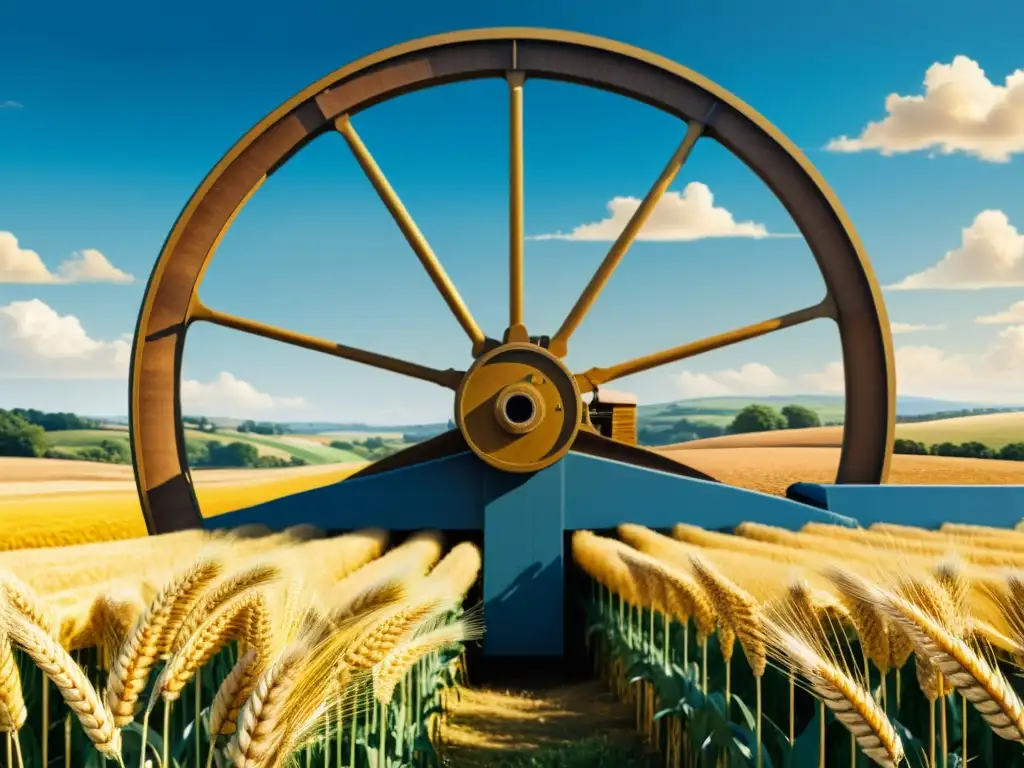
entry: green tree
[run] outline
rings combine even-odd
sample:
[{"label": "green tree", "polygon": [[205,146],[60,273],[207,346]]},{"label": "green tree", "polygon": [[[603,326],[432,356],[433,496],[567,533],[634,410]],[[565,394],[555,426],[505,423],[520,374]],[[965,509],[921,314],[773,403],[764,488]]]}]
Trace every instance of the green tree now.
[{"label": "green tree", "polygon": [[739,411],[727,430],[733,434],[761,432],[787,428],[787,421],[779,412],[769,406],[760,404],[751,404]]},{"label": "green tree", "polygon": [[821,421],[819,416],[815,411],[800,405],[792,404],[786,406],[781,410],[781,414],[785,419],[789,429],[801,429],[821,426]]},{"label": "green tree", "polygon": [[983,458],[988,459],[995,458],[995,453],[986,445],[980,442],[974,441],[970,441],[961,444],[959,455],[963,457],[978,458]]},{"label": "green tree", "polygon": [[232,442],[225,445],[217,441],[213,441],[208,444],[210,466],[222,467],[250,467],[255,466],[259,457],[258,449],[250,443]]},{"label": "green tree", "polygon": [[43,456],[47,448],[45,433],[42,427],[30,423],[26,420],[12,413],[0,409],[0,456],[37,457]]},{"label": "green tree", "polygon": [[330,447],[334,448],[338,450],[347,451],[351,451],[354,447],[351,442],[345,441],[335,440],[330,443]]},{"label": "green tree", "polygon": [[1017,442],[1008,444],[1002,447],[998,454],[998,458],[1006,460],[1019,461],[1024,461],[1024,442]]},{"label": "green tree", "polygon": [[930,452],[923,442],[906,439],[896,439],[894,442],[894,453],[901,454],[926,455]]}]

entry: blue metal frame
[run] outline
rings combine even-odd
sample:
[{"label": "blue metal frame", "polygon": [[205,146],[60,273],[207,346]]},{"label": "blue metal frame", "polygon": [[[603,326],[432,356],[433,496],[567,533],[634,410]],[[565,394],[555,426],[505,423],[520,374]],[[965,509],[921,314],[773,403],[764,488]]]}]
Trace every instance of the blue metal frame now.
[{"label": "blue metal frame", "polygon": [[748,520],[796,530],[810,520],[867,524],[882,520],[935,528],[943,522],[983,522],[987,525],[1011,526],[1024,517],[1024,486],[843,486],[797,483],[785,499],[716,483],[674,475],[573,452],[553,466],[529,475],[501,473],[467,452],[408,467],[340,482],[205,520],[207,528],[223,528],[255,523],[278,529],[304,522],[329,530],[349,530],[372,526],[399,531],[434,529],[482,531],[484,546],[483,594],[488,631],[483,645],[486,655],[559,656],[563,654],[565,531],[609,529],[627,521],[662,530],[682,521],[710,529],[729,529]]}]

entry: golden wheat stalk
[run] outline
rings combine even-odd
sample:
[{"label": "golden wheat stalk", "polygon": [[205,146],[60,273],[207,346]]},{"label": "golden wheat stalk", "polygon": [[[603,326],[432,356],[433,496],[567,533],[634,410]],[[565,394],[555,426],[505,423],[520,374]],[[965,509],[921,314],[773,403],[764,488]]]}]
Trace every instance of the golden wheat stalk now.
[{"label": "golden wheat stalk", "polygon": [[9,607],[39,627],[50,636],[56,639],[59,634],[60,627],[45,601],[27,584],[8,571],[0,571],[0,598],[5,599]]},{"label": "golden wheat stalk", "polygon": [[246,632],[250,611],[266,603],[263,593],[255,589],[251,589],[220,605],[208,618],[195,629],[177,652],[168,661],[154,686],[147,711],[152,710],[160,697],[166,702],[178,700],[184,688],[200,669],[222,648]]},{"label": "golden wheat stalk", "polygon": [[691,556],[691,564],[695,578],[707,594],[719,620],[735,633],[755,677],[763,677],[767,664],[767,651],[762,612],[757,602],[751,595],[724,576],[708,562],[697,556]]},{"label": "golden wheat stalk", "polygon": [[20,730],[26,721],[28,713],[24,698],[19,671],[12,646],[2,624],[0,624],[0,732],[7,733]]},{"label": "golden wheat stalk", "polygon": [[244,703],[251,691],[245,692],[246,683],[251,679],[253,687],[259,675],[253,675],[252,671],[257,661],[257,650],[249,649],[240,657],[231,671],[221,683],[210,706],[209,721],[209,730],[215,740],[217,736],[233,733],[236,725],[230,714],[236,702],[240,700]]},{"label": "golden wheat stalk", "polygon": [[459,601],[449,596],[429,594],[423,598],[413,599],[394,608],[386,609],[383,616],[370,621],[363,632],[355,636],[352,643],[345,651],[342,662],[345,667],[355,670],[370,670],[376,664],[384,659],[393,649],[418,628],[436,616],[456,607]]},{"label": "golden wheat stalk", "polygon": [[203,590],[220,573],[221,565],[216,561],[204,561],[195,565],[176,578],[155,596],[124,641],[112,663],[105,691],[105,699],[118,727],[123,727],[133,720],[138,699],[145,687],[150,673],[163,651],[170,647],[170,640],[176,635],[188,612]]},{"label": "golden wheat stalk", "polygon": [[866,756],[884,768],[895,768],[902,762],[904,755],[903,745],[891,722],[866,688],[838,664],[800,636],[811,629],[785,628],[769,618],[765,623],[770,645],[776,655],[805,679],[814,693],[822,702],[850,732]]},{"label": "golden wheat stalk", "polygon": [[242,708],[236,733],[227,747],[227,754],[234,768],[270,768],[269,759],[283,737],[279,728],[285,704],[298,679],[307,647],[296,646],[285,653],[260,677],[252,693]]},{"label": "golden wheat stalk", "polygon": [[428,654],[460,643],[479,638],[483,633],[483,623],[474,616],[465,616],[458,620],[440,627],[399,645],[372,668],[372,682],[375,696],[379,702],[385,705],[390,704],[396,687],[414,665]]},{"label": "golden wheat stalk", "polygon": [[121,735],[112,715],[86,675],[54,638],[43,629],[20,614],[8,611],[0,618],[7,627],[12,641],[21,648],[56,687],[68,706],[78,719],[86,735],[100,753],[121,762]]},{"label": "golden wheat stalk", "polygon": [[228,601],[251,589],[266,585],[280,576],[280,569],[275,565],[259,564],[232,574],[203,594],[188,614],[171,643],[170,653],[178,653],[201,624],[209,618],[211,614]]},{"label": "golden wheat stalk", "polygon": [[994,668],[963,641],[938,623],[924,611],[898,594],[874,585],[860,577],[833,568],[828,576],[841,591],[871,602],[893,622],[899,625],[913,643],[917,652],[929,660],[942,676],[973,704],[993,731],[1002,738],[1015,741],[1024,740],[1024,705],[998,669]]},{"label": "golden wheat stalk", "polygon": [[698,641],[702,641],[715,632],[716,619],[714,611],[706,593],[691,574],[668,565],[655,558],[623,545],[616,551],[617,557],[631,570],[634,580],[644,579],[644,574],[650,574],[649,580],[656,584],[663,593],[663,602],[662,611],[672,616],[679,624],[685,626],[691,616],[696,624]]}]

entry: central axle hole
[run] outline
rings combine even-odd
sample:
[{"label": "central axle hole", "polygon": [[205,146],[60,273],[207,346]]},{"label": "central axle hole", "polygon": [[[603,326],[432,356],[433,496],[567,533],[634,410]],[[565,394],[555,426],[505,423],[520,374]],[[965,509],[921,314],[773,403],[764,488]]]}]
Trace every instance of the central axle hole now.
[{"label": "central axle hole", "polygon": [[524,424],[530,421],[533,417],[535,413],[535,405],[532,398],[524,394],[513,394],[505,401],[504,410],[505,415],[510,422],[514,424]]}]

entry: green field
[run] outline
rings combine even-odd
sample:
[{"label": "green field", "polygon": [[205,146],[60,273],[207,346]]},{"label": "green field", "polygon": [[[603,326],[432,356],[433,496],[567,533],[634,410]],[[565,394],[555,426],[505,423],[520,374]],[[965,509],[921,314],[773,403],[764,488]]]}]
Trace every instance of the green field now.
[{"label": "green field", "polygon": [[788,405],[800,405],[816,412],[823,423],[843,422],[845,405],[843,398],[834,396],[784,395],[779,396],[702,398],[689,399],[670,403],[638,406],[638,422],[641,427],[656,429],[671,426],[682,418],[697,422],[704,422],[724,427],[731,423],[739,411],[753,403],[768,405],[778,410]]},{"label": "green field", "polygon": [[[297,436],[274,436],[228,431],[209,433],[185,429],[186,443],[193,444],[217,441],[222,443],[241,442],[254,445],[262,456],[271,456],[283,459],[298,458],[311,465],[364,461],[357,453],[337,449]],[[47,432],[46,436],[49,446],[70,454],[77,454],[85,449],[97,446],[103,441],[123,444],[127,448],[129,444],[127,430],[115,429],[72,430]]]},{"label": "green field", "polygon": [[994,449],[998,449],[1009,443],[1024,442],[1024,412],[990,414],[924,422],[898,424],[896,430],[896,437],[922,442],[927,446],[947,442],[957,444],[968,442],[980,442]]}]

